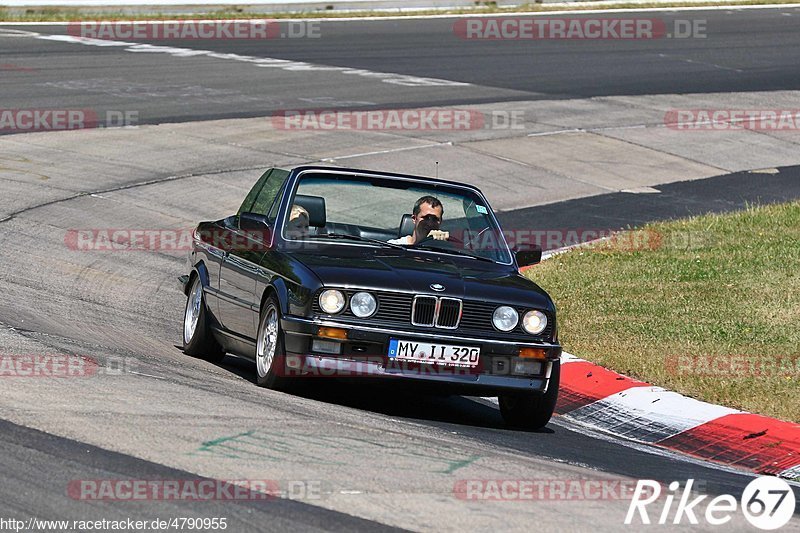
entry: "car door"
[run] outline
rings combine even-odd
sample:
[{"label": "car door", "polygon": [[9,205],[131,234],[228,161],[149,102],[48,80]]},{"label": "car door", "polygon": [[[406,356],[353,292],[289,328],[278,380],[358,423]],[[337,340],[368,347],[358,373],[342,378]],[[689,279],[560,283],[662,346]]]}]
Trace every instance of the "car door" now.
[{"label": "car door", "polygon": [[207,223],[200,226],[196,239],[196,246],[198,250],[198,261],[205,265],[208,278],[208,286],[206,290],[206,305],[214,317],[219,321],[219,300],[220,272],[224,258],[227,252],[227,248],[220,237],[229,232],[230,217],[214,223]]},{"label": "car door", "polygon": [[[274,225],[274,218],[270,221],[273,205],[279,204],[281,191],[288,173],[279,169],[271,169],[259,180],[261,187],[251,203],[245,201],[235,219],[237,224],[230,231],[230,238],[224,240],[227,247],[221,266],[219,281],[219,313],[223,326],[228,330],[250,339],[255,339],[260,302],[255,290],[261,260],[271,239],[271,229]],[[243,213],[263,217],[264,224],[253,226],[253,217],[243,218]]]}]

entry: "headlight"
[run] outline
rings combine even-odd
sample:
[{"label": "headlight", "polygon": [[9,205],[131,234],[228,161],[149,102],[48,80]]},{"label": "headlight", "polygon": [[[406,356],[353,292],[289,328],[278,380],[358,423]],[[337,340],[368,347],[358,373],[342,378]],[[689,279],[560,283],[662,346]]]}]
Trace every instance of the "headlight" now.
[{"label": "headlight", "polygon": [[494,311],[492,320],[494,325],[498,330],[506,332],[514,329],[518,323],[519,317],[517,312],[514,308],[507,306],[501,306]]},{"label": "headlight", "polygon": [[377,303],[375,297],[366,292],[358,292],[351,297],[350,302],[350,308],[355,316],[361,318],[365,318],[374,314],[377,308]]},{"label": "headlight", "polygon": [[524,315],[522,324],[525,331],[533,335],[537,335],[543,332],[547,325],[547,316],[539,310],[531,310]]},{"label": "headlight", "polygon": [[341,291],[333,289],[329,289],[322,292],[319,297],[319,303],[322,310],[329,314],[335,314],[339,312],[344,308],[345,302],[345,296]]}]

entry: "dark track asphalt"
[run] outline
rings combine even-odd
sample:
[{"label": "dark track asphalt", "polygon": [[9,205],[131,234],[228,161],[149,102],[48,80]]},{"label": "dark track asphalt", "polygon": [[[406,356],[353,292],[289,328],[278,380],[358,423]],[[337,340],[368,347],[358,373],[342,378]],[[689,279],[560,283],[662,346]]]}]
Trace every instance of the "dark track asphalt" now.
[{"label": "dark track asphalt", "polygon": [[[443,79],[471,83],[471,87],[408,88],[359,77],[314,73],[294,74],[272,69],[261,69],[245,63],[207,58],[164,62],[163,54],[133,54],[114,47],[105,48],[23,38],[0,38],[4,66],[0,83],[3,108],[88,108],[138,111],[139,124],[267,115],[275,110],[322,107],[409,107],[427,105],[449,105],[516,100],[581,98],[596,96],[789,90],[800,87],[800,34],[797,30],[798,8],[780,7],[772,9],[663,12],[621,16],[663,18],[667,28],[673,28],[676,19],[705,21],[705,38],[634,40],[467,41],[453,33],[453,19],[397,20],[370,22],[321,22],[319,39],[150,41],[154,44],[283,59]],[[66,33],[64,26],[27,26],[14,28],[50,34]],[[574,15],[580,17],[612,15]]]},{"label": "dark track asphalt", "polygon": [[789,201],[800,198],[800,166],[782,167],[777,174],[740,172],[703,179],[671,183],[652,187],[660,193],[637,194],[618,192],[498,213],[498,217],[505,231],[518,230],[615,230],[636,227],[649,222],[701,215],[708,213],[722,213],[744,209],[749,205],[762,205]]},{"label": "dark track asphalt", "polygon": [[[570,425],[561,425],[557,416],[544,430],[533,433],[506,429],[498,410],[494,407],[462,397],[439,398],[414,395],[402,390],[370,388],[349,392],[345,400],[336,384],[300,394],[309,398],[384,414],[388,416],[413,419],[417,422],[455,431],[467,437],[501,446],[531,457],[544,457],[579,465],[586,464],[601,471],[634,478],[667,481],[693,479],[703,486],[703,494],[739,494],[751,478],[746,475],[704,466],[700,463],[677,460],[675,455],[658,455],[627,447],[623,451],[615,440],[604,440]],[[796,494],[800,497],[800,487],[793,487]],[[795,513],[800,517],[800,506]]]},{"label": "dark track asphalt", "polygon": [[[160,501],[126,502],[84,501],[71,498],[65,490],[70,481],[85,479],[204,480],[193,474],[0,420],[0,468],[4,474],[0,488],[0,517],[22,519],[32,517],[42,520],[151,520],[178,517],[210,518],[227,517],[230,531],[391,531],[390,527],[294,501],[278,499],[258,502],[181,502]],[[740,494],[751,477],[628,448],[620,449],[619,443],[594,437],[556,423],[535,434],[505,429],[497,409],[466,398],[456,397],[446,399],[415,395],[403,390],[367,387],[349,390],[345,400],[340,385],[326,384],[308,391],[298,390],[298,394],[320,402],[345,406],[412,420],[441,429],[457,431],[466,438],[483,440],[530,457],[540,457],[573,464],[590,464],[602,471],[635,478],[663,481],[694,479],[699,495]],[[234,372],[252,370],[252,364],[230,357],[224,365]],[[800,500],[800,487],[792,488]]]},{"label": "dark track asphalt", "polygon": [[[568,15],[579,18],[597,17],[662,18],[669,29],[676,20],[706,20],[706,38],[585,41],[508,41],[464,40],[453,34],[454,19],[444,19],[374,22],[327,22],[321,25],[321,39],[277,40],[268,44],[236,41],[217,42],[213,47],[222,51],[256,55],[262,53],[281,58],[446,79],[499,88],[542,94],[544,98],[554,98],[677,93],[731,92],[794,89],[800,84],[800,36],[797,31],[797,8],[777,8],[768,10],[652,12],[634,14]],[[782,16],[781,12],[795,13],[793,17]]]},{"label": "dark track asphalt", "polygon": [[230,531],[399,531],[384,525],[287,499],[276,498],[262,501],[242,501],[233,503],[226,501],[153,501],[121,502],[74,499],[65,489],[72,480],[113,479],[172,480],[200,482],[205,479],[189,473],[14,424],[0,419],[0,470],[4,479],[0,486],[0,518],[22,520],[32,518],[43,520],[94,521],[98,520],[123,521],[128,519],[146,521],[184,517],[199,518],[226,518]]}]

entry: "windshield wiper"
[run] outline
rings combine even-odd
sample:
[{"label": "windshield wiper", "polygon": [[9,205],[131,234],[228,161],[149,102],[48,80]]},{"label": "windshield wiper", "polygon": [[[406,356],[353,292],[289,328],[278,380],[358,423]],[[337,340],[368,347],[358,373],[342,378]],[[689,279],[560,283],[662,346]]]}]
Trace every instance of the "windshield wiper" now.
[{"label": "windshield wiper", "polygon": [[474,255],[456,250],[447,248],[431,247],[426,245],[430,243],[426,243],[422,246],[417,245],[417,248],[428,249],[434,251],[443,253],[448,254],[461,256],[483,261],[495,263],[496,261],[492,259],[485,257]]},{"label": "windshield wiper", "polygon": [[310,235],[306,237],[313,239],[320,238],[347,239],[371,243],[393,248],[402,249],[406,249],[405,246],[375,239],[360,236],[338,233],[329,233],[327,234]]}]

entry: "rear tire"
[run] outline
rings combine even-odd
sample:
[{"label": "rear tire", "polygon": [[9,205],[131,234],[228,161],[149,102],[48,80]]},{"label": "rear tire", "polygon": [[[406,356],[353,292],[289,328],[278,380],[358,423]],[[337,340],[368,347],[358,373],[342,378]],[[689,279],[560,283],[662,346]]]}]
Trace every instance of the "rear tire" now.
[{"label": "rear tire", "polygon": [[286,391],[289,387],[291,379],[284,376],[286,370],[283,334],[280,324],[281,313],[279,303],[274,294],[269,296],[262,309],[260,315],[256,346],[256,358],[257,380],[258,385],[269,389]]},{"label": "rear tire", "polygon": [[183,350],[187,355],[198,357],[213,363],[220,363],[226,354],[213,335],[208,324],[208,315],[201,281],[199,277],[195,277],[187,298],[184,317]]},{"label": "rear tire", "polygon": [[501,414],[507,426],[521,429],[536,430],[545,427],[551,418],[557,402],[560,379],[560,361],[555,361],[553,366],[547,392],[543,394],[519,393],[511,393],[502,395],[498,397]]}]

